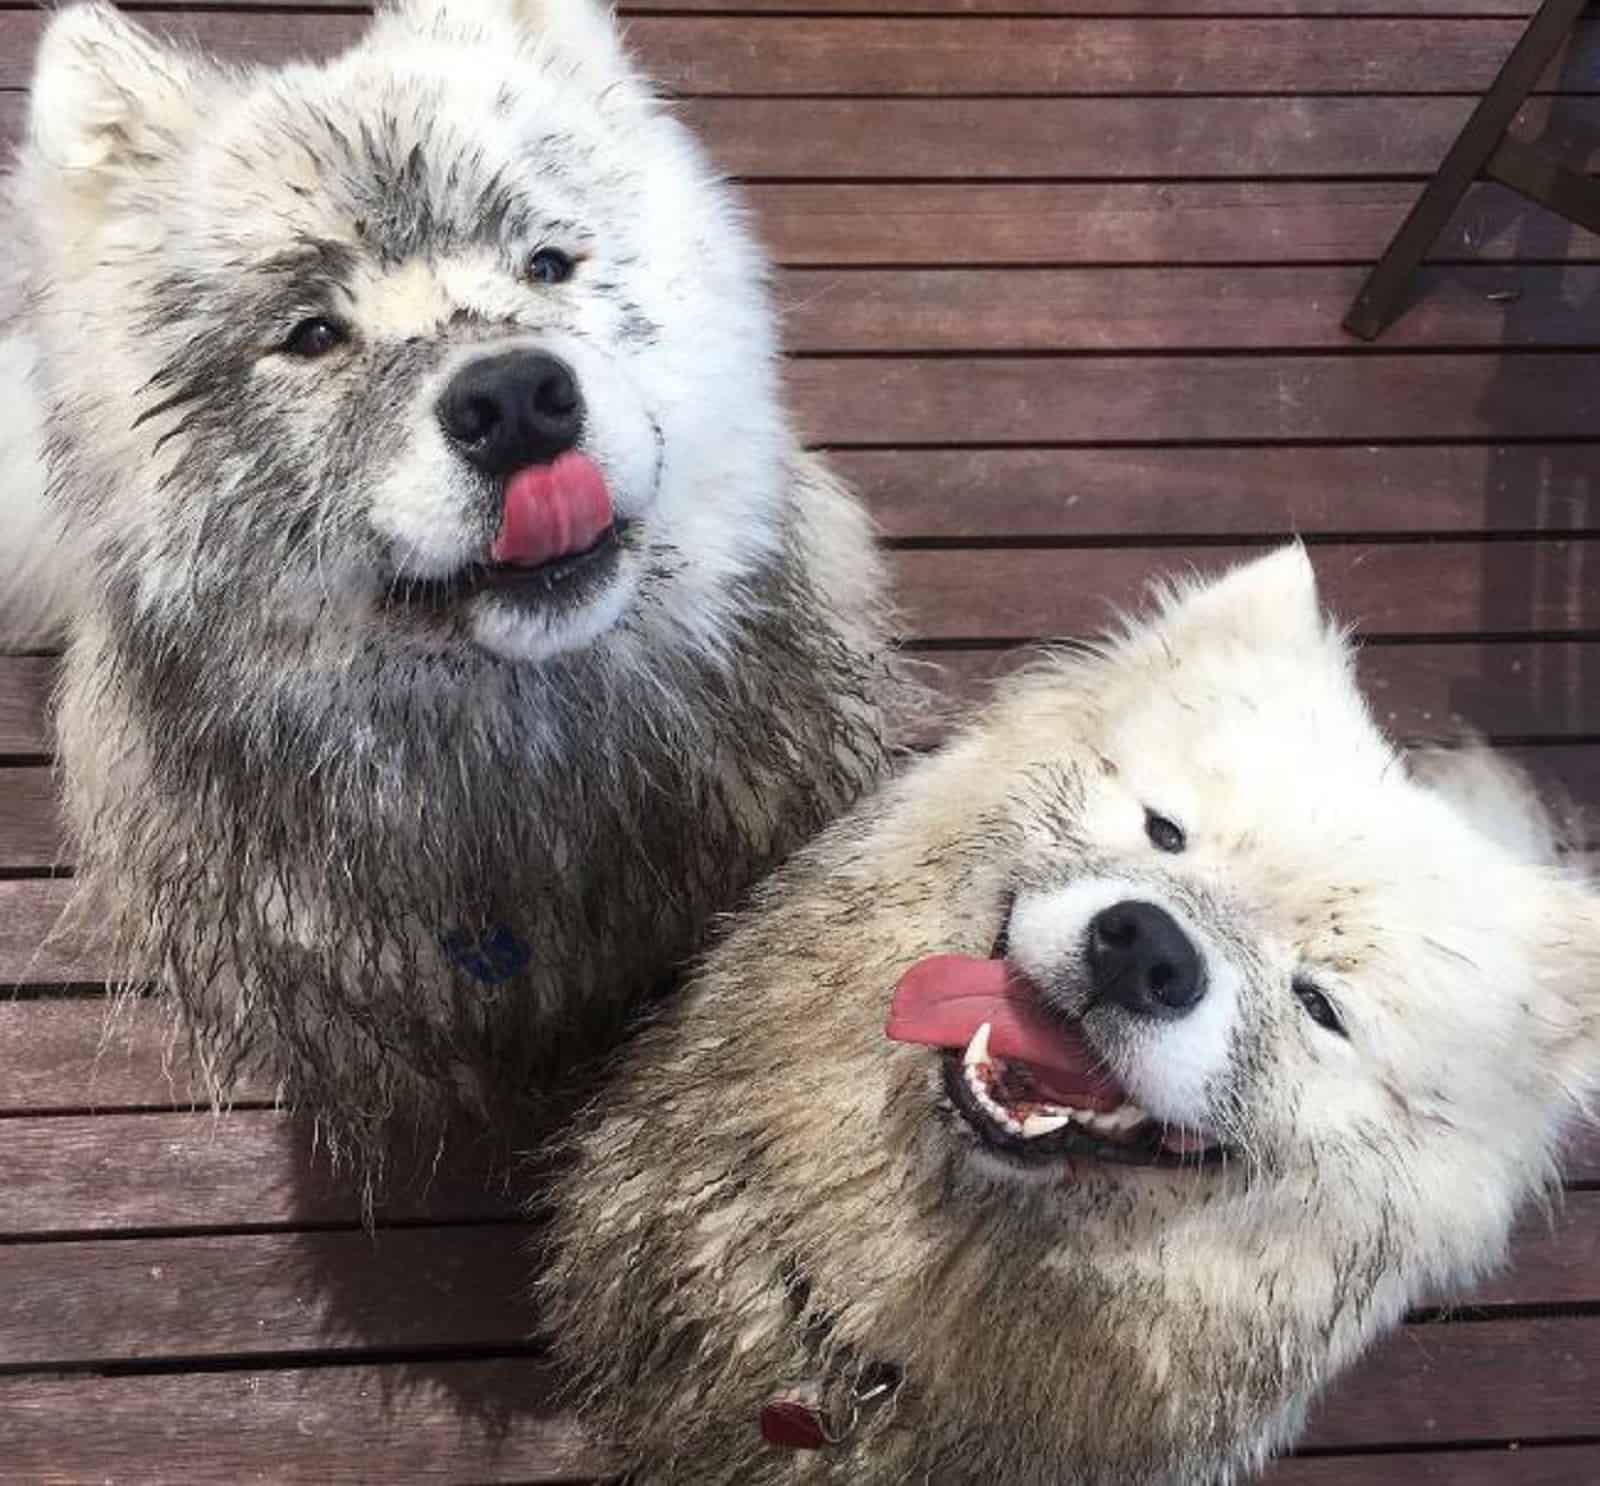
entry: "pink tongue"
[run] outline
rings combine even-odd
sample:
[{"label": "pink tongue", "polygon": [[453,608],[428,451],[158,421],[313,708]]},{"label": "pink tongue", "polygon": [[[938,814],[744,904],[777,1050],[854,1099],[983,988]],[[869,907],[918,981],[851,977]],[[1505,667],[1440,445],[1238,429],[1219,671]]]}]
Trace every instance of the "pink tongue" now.
[{"label": "pink tongue", "polygon": [[614,520],[611,503],[603,477],[594,462],[583,454],[565,453],[550,464],[528,467],[511,476],[505,486],[502,524],[490,549],[493,562],[532,567],[594,546]]},{"label": "pink tongue", "polygon": [[1101,1111],[1117,1108],[1127,1097],[1092,1048],[1069,1027],[1044,1015],[1038,1007],[1038,990],[1001,960],[942,955],[922,960],[903,975],[896,988],[885,1033],[891,1040],[962,1051],[983,1023],[990,1023],[990,1056],[1026,1064],[1036,1095],[1048,1101]]}]

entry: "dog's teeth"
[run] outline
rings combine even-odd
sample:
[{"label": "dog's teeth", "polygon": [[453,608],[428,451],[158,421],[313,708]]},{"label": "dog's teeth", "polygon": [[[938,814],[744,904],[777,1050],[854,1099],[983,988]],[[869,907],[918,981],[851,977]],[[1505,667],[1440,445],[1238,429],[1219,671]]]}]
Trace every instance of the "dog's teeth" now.
[{"label": "dog's teeth", "polygon": [[991,1027],[991,1023],[985,1022],[974,1033],[966,1049],[963,1060],[965,1067],[970,1070],[989,1060],[988,1050]]},{"label": "dog's teeth", "polygon": [[1072,1112],[1066,1111],[1058,1114],[1031,1114],[1022,1123],[1020,1134],[1027,1139],[1034,1139],[1054,1132],[1068,1125],[1072,1119]]},{"label": "dog's teeth", "polygon": [[1105,1133],[1122,1133],[1143,1123],[1148,1119],[1147,1113],[1130,1101],[1113,1110],[1101,1113],[1090,1112],[1084,1122],[1092,1128]]},{"label": "dog's teeth", "polygon": [[1091,1110],[1073,1107],[1067,1111],[1069,1118],[1075,1123],[1082,1125],[1091,1125],[1095,1120],[1097,1115]]}]

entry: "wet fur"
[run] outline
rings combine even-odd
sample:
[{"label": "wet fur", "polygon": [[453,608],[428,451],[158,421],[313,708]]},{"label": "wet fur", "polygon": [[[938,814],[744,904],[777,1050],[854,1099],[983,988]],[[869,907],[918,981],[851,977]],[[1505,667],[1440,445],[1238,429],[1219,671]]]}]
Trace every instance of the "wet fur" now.
[{"label": "wet fur", "polygon": [[[794,441],[779,401],[764,269],[728,192],[623,56],[607,16],[583,0],[474,5],[418,1],[380,14],[365,41],[327,64],[245,71],[160,43],[105,7],[74,7],[53,20],[41,48],[28,143],[9,191],[24,255],[0,357],[32,391],[6,410],[0,609],[13,642],[68,631],[57,731],[85,919],[111,941],[120,975],[174,992],[218,1092],[242,1065],[264,1064],[322,1118],[329,1141],[372,1158],[393,1115],[427,1126],[459,1106],[480,1114],[526,1102],[615,1036],[629,1009],[700,944],[712,914],[852,800],[884,765],[884,705],[894,694],[872,536],[860,509]],[[467,359],[505,346],[553,349],[576,369],[587,405],[584,441],[629,526],[612,589],[592,605],[528,613],[486,598],[452,611],[404,606],[407,591],[482,551],[498,520],[499,494],[449,448],[432,415],[439,389]],[[313,363],[277,351],[289,327],[310,314],[335,314],[353,326],[352,343]],[[525,278],[529,253],[554,242],[581,258],[572,284],[551,290]]]},{"label": "wet fur", "polygon": [[[681,1001],[638,1041],[573,1143],[540,1292],[553,1343],[573,1372],[573,1396],[644,1486],[935,1482],[942,1486],[1206,1486],[1239,1479],[1294,1440],[1317,1391],[1418,1300],[1439,1298],[1501,1261],[1513,1213],[1549,1179],[1561,1130],[1600,1062],[1600,920],[1587,887],[1501,842],[1543,840],[1542,828],[1502,829],[1522,786],[1496,788],[1484,829],[1470,812],[1495,766],[1477,754],[1432,760],[1424,786],[1376,730],[1355,691],[1346,643],[1318,616],[1307,559],[1294,549],[1205,588],[1183,588],[1093,654],[1042,659],[950,744],[827,833],[770,881]],[[1011,956],[1039,982],[1068,973],[1072,950],[1043,952],[1064,895],[1104,877],[1172,906],[1237,980],[1238,1013],[1220,1050],[1200,1045],[1182,1020],[1159,1030],[1160,1059],[1144,1064],[1113,1008],[1084,1006],[1082,1021],[1143,1106],[1161,1096],[1161,1074],[1209,1064],[1200,1107],[1176,1112],[1223,1134],[1233,1154],[1220,1170],[1170,1172],[1078,1162],[1072,1179],[1002,1170],[942,1097],[933,1053],[884,1040],[891,989],[908,966],[935,952],[986,956],[1014,898]],[[843,1442],[811,1453],[767,1447],[756,1427],[764,1403],[810,1389]],[[1353,1031],[1346,1044],[1304,1015],[1290,982],[1307,965],[1336,989]],[[1187,822],[1188,851],[1166,857],[1144,839],[1146,804]],[[888,1364],[904,1376],[891,1401],[851,1407]]]}]

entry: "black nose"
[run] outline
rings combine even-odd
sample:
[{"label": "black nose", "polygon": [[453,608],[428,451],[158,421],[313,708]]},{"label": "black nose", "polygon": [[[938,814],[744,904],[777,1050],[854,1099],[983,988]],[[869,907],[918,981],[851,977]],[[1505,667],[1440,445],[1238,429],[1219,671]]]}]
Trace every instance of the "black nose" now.
[{"label": "black nose", "polygon": [[1089,923],[1087,954],[1091,978],[1098,999],[1108,1000],[1144,1017],[1173,1018],[1185,1015],[1204,997],[1205,981],[1201,959],[1191,941],[1171,915],[1153,903],[1126,900],[1100,911]]},{"label": "black nose", "polygon": [[468,461],[486,473],[500,478],[530,465],[547,464],[577,443],[583,425],[583,405],[575,374],[564,361],[542,352],[511,352],[469,363],[452,379],[437,403],[437,415],[446,435]]}]

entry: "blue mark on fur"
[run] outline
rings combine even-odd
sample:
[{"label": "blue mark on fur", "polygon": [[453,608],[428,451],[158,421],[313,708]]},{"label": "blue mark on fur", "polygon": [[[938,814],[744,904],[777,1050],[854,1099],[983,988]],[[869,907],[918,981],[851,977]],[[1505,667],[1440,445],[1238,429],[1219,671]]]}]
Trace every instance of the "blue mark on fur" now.
[{"label": "blue mark on fur", "polygon": [[454,931],[443,936],[441,944],[451,963],[480,983],[492,985],[507,981],[522,972],[531,961],[531,948],[504,926],[496,926],[476,940],[464,931]]}]

